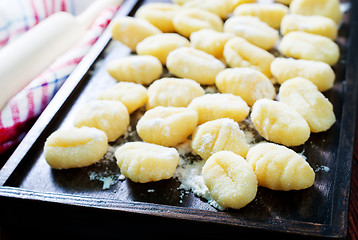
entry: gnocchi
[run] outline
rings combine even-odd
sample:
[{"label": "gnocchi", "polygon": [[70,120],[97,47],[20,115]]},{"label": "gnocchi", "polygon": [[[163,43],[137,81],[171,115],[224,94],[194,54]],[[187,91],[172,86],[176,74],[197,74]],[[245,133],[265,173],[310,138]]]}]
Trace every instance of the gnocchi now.
[{"label": "gnocchi", "polygon": [[294,13],[295,14],[308,15],[306,16],[319,15],[324,16],[330,18],[338,24],[341,21],[342,17],[342,12],[340,11],[339,0],[314,0],[316,1],[308,0],[293,0],[290,6],[290,12]]},{"label": "gnocchi", "polygon": [[299,77],[305,78],[309,80],[313,83],[318,87],[319,91],[325,91],[333,87],[335,79],[335,74],[331,67],[326,63],[317,61],[301,59],[297,60],[290,58],[276,58],[271,64],[271,71],[273,75],[276,79],[279,84],[281,84],[288,80],[292,78]]},{"label": "gnocchi", "polygon": [[102,131],[95,128],[84,127],[78,128],[73,127],[65,130],[60,129],[52,133],[47,139],[44,146],[44,155],[47,162],[53,169],[64,169],[84,167],[91,165],[101,160],[107,151],[108,146],[106,134]]},{"label": "gnocchi", "polygon": [[307,16],[295,14],[288,14],[282,19],[281,26],[281,31],[282,35],[286,35],[290,32],[297,31],[301,31],[324,36],[329,38],[333,40],[336,39],[338,31],[336,23],[332,19],[322,16]]},{"label": "gnocchi", "polygon": [[102,100],[108,100],[119,101],[123,103],[126,107],[128,111],[128,113],[132,113],[133,112],[142,106],[146,103],[148,98],[147,89],[140,84],[138,84],[130,82],[119,82],[114,86],[101,92],[97,97],[97,99]]},{"label": "gnocchi", "polygon": [[294,190],[299,190],[311,187],[314,184],[315,174],[313,170],[303,157],[287,147],[271,143],[260,143],[249,149],[246,160],[252,167],[257,177],[258,185],[274,190],[281,190],[285,191]]},{"label": "gnocchi", "polygon": [[330,39],[326,37],[314,34],[303,32],[290,32],[282,38],[282,40],[279,45],[279,51],[285,55],[285,56],[300,59],[313,60],[325,62],[331,66],[335,64],[339,59],[340,54],[338,45]]},{"label": "gnocchi", "polygon": [[193,80],[189,79],[167,78],[163,78],[156,81],[148,87],[148,101],[146,106],[148,110],[158,106],[162,106],[169,107],[167,106],[178,107],[187,107],[192,100],[197,97],[204,95],[205,93],[204,89],[198,83]]},{"label": "gnocchi", "polygon": [[155,57],[148,55],[141,56],[135,55],[113,60],[107,65],[107,72],[114,78],[118,81],[132,82],[142,84],[149,84],[160,77],[163,71],[163,67],[160,61]]},{"label": "gnocchi", "polygon": [[169,3],[161,3],[157,2],[159,3],[151,3],[141,6],[137,11],[135,16],[140,19],[144,19],[146,20],[153,25],[163,32],[173,32],[175,31],[173,23],[173,19],[176,14],[177,13],[182,9],[177,5]]},{"label": "gnocchi", "polygon": [[207,160],[202,169],[202,172],[205,184],[208,188],[214,200],[223,208],[229,208],[238,209],[243,207],[250,203],[256,196],[258,182],[255,174],[251,166],[247,163],[245,159],[235,153],[228,151],[221,151],[214,154]]},{"label": "gnocchi", "polygon": [[260,21],[257,17],[247,16],[235,16],[228,19],[225,23],[223,28],[224,32],[229,32],[234,34],[237,36],[244,38],[251,43],[263,49],[268,50],[274,47],[277,41],[279,36],[278,31],[272,28],[264,22]]},{"label": "gnocchi", "polygon": [[138,122],[136,128],[139,136],[146,142],[152,143],[164,146],[175,146],[180,143],[186,140],[188,136],[192,134],[197,126],[198,120],[198,114],[194,111],[190,109],[182,107],[167,107],[159,106],[147,111]]},{"label": "gnocchi", "polygon": [[121,42],[127,46],[133,51],[136,51],[136,45],[144,39],[149,36],[162,33],[161,31],[146,20],[137,18],[129,17],[121,17],[113,20],[111,24],[112,24],[111,29],[112,34],[112,38]]},{"label": "gnocchi", "polygon": [[251,119],[256,129],[262,137],[263,137],[267,140],[287,146],[297,146],[302,144],[306,142],[310,135],[310,128],[308,124],[304,118],[298,113],[286,104],[272,100],[268,99],[261,99],[257,100],[253,106],[251,114]]},{"label": "gnocchi", "polygon": [[273,85],[269,79],[262,73],[256,70],[249,68],[228,68],[217,74],[215,83],[220,92],[225,93],[230,93],[239,96],[250,106],[254,104],[256,100],[263,98],[267,98],[272,99],[275,97],[276,93],[275,89]]},{"label": "gnocchi", "polygon": [[217,31],[210,29],[204,29],[194,32],[190,35],[190,40],[191,46],[195,48],[203,51],[207,53],[212,55],[218,59],[223,59],[223,50],[225,45],[227,41],[235,36],[234,34],[230,33],[217,32]]},{"label": "gnocchi", "polygon": [[191,33],[199,30],[209,28],[218,31],[222,31],[223,26],[223,22],[220,17],[208,11],[200,9],[192,8],[184,9],[175,15],[174,20],[173,18],[174,27],[177,32],[185,37],[190,37]]},{"label": "gnocchi", "polygon": [[240,67],[249,67],[254,69],[260,71],[268,77],[272,76],[270,69],[271,62],[276,58],[272,54],[250,43],[242,37],[236,37],[231,39],[225,44],[224,51],[224,58],[227,63],[231,68]]},{"label": "gnocchi", "polygon": [[240,128],[237,122],[231,119],[225,118],[220,119],[209,121],[197,127],[192,137],[192,148],[194,152],[202,158],[206,160],[213,154],[220,151],[225,150],[233,152],[245,158],[250,146],[246,143],[245,136],[244,132]]},{"label": "gnocchi", "polygon": [[115,152],[115,157],[122,174],[130,179],[134,182],[146,183],[149,182],[162,180],[171,178],[174,174],[176,168],[179,162],[179,154],[175,148],[169,148],[153,144],[141,142],[128,142],[118,148]]},{"label": "gnocchi", "polygon": [[300,113],[307,122],[310,127],[311,132],[320,132],[328,130],[334,123],[336,119],[333,111],[333,107],[329,100],[322,94],[312,82],[308,80],[303,78],[298,77],[288,80],[281,85],[279,92],[279,100],[289,106],[293,109]]},{"label": "gnocchi", "polygon": [[206,94],[202,96],[196,98],[189,104],[188,108],[195,110],[198,114],[198,124],[202,124],[209,121],[221,118],[229,118],[235,121],[239,122],[245,119],[248,115],[250,109],[245,101],[239,96],[235,96],[231,94],[218,94]]},{"label": "gnocchi", "polygon": [[209,85],[214,84],[216,75],[221,71],[225,69],[225,65],[220,61],[213,56],[204,52],[200,50],[188,47],[182,47],[170,52],[167,58],[167,67],[170,72],[175,75],[179,77],[192,79],[196,81],[200,84]]},{"label": "gnocchi", "polygon": [[130,120],[128,111],[125,105],[119,101],[99,100],[95,100],[83,105],[78,111],[74,119],[74,127],[80,127],[84,126],[96,128],[105,132],[108,138],[108,141],[113,141],[115,140],[126,132]]},{"label": "gnocchi", "polygon": [[183,7],[192,8],[196,8],[206,10],[217,15],[222,19],[226,19],[228,15],[232,12],[233,8],[232,0],[223,0],[219,1],[215,0],[194,0],[184,3]]},{"label": "gnocchi", "polygon": [[166,63],[167,57],[170,52],[178,48],[183,47],[189,47],[190,45],[189,41],[185,38],[175,33],[165,33],[163,34],[159,34],[148,37],[139,43],[138,44],[136,50],[139,55],[151,55],[159,59],[159,60],[164,66]]},{"label": "gnocchi", "polygon": [[266,23],[270,26],[276,29],[278,29],[280,26],[282,18],[288,13],[288,7],[284,5],[277,3],[270,4],[260,3],[251,3],[247,4],[243,4],[236,7],[233,13],[235,16],[240,15],[248,15],[252,16],[257,17],[262,21]]}]

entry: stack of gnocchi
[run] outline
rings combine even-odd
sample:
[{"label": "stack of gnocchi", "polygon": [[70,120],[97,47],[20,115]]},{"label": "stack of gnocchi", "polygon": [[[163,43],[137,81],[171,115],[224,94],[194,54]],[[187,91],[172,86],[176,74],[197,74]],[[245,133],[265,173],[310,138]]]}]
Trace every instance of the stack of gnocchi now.
[{"label": "stack of gnocchi", "polygon": [[[305,158],[288,147],[303,145],[309,138],[310,134],[328,130],[336,122],[332,103],[321,93],[333,87],[335,74],[331,67],[339,60],[339,47],[334,41],[337,36],[337,25],[342,18],[338,0],[277,0],[278,3],[257,3],[253,0],[174,0],[174,3],[150,3],[139,8],[135,17],[120,17],[111,22],[112,38],[127,46],[136,54],[110,62],[107,66],[107,72],[119,82],[114,86],[100,93],[96,98],[78,110],[72,129],[59,130],[50,135],[44,146],[45,157],[50,167],[62,169],[88,166],[99,161],[107,151],[108,142],[114,141],[127,132],[131,114],[145,105],[146,111],[136,125],[136,130],[143,142],[130,142],[120,145],[114,155],[122,174],[135,182],[143,183],[171,178],[174,174],[180,159],[176,146],[190,139],[192,151],[206,162],[202,169],[203,179],[213,198],[222,208],[243,208],[255,198],[258,186],[284,191],[305,189],[313,185],[315,177],[313,170]],[[239,123],[246,119],[251,122],[256,130],[266,141],[253,144],[248,143]],[[218,90],[213,92],[204,91],[212,86]],[[170,73],[171,77],[162,77],[166,70]]]}]

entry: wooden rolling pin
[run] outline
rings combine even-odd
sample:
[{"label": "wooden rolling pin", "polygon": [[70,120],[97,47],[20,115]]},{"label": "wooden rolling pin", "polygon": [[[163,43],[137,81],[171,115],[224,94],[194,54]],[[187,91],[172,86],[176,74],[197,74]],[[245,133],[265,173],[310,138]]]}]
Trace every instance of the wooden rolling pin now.
[{"label": "wooden rolling pin", "polygon": [[110,6],[119,6],[123,0],[97,0],[87,8],[83,13],[76,17],[66,12],[59,12],[52,15],[28,31],[19,38],[9,44],[0,51],[0,109],[2,109],[8,100],[26,86],[30,81],[36,77],[43,71],[58,57],[64,53],[84,36],[86,31],[96,18],[101,11]]}]

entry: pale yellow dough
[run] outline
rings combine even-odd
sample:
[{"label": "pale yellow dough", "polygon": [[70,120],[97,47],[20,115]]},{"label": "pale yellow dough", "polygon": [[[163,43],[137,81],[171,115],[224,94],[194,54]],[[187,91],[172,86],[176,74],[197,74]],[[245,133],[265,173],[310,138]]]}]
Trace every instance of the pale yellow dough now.
[{"label": "pale yellow dough", "polygon": [[102,131],[95,128],[84,127],[80,128],[73,127],[65,130],[60,129],[52,133],[47,139],[44,146],[44,155],[47,162],[53,169],[64,169],[84,167],[91,165],[101,160],[106,152],[108,147],[106,134]]},{"label": "pale yellow dough", "polygon": [[282,190],[286,191],[293,190],[299,190],[311,187],[313,185],[315,178],[315,174],[313,170],[303,157],[287,147],[271,143],[261,143],[249,149],[246,160],[252,167],[256,174],[259,185],[274,190]]},{"label": "pale yellow dough", "polygon": [[245,158],[248,150],[249,150],[249,146],[246,142],[244,132],[240,128],[237,122],[227,118],[219,119],[207,122],[197,127],[193,135],[192,140],[192,147],[193,151],[201,157],[206,160],[213,154],[219,151],[225,150],[233,152]]},{"label": "pale yellow dough", "polygon": [[128,111],[125,105],[119,101],[101,100],[95,100],[85,104],[78,110],[76,115],[74,119],[74,127],[80,127],[84,126],[96,128],[105,132],[108,138],[108,141],[113,141],[115,140],[126,132],[130,120]]},{"label": "pale yellow dough", "polygon": [[226,19],[228,15],[232,12],[233,8],[233,5],[232,0],[219,0],[221,1],[215,0],[192,0],[183,4],[183,7],[190,8],[196,8],[206,10],[217,15],[222,19]]},{"label": "pale yellow dough", "polygon": [[175,148],[169,148],[153,144],[141,142],[128,142],[118,148],[115,153],[115,157],[122,174],[130,179],[135,182],[145,183],[149,182],[162,180],[171,178],[174,174],[176,168],[179,162],[179,154]]},{"label": "pale yellow dough", "polygon": [[148,101],[146,106],[148,110],[158,106],[162,106],[169,107],[169,106],[176,107],[187,107],[192,100],[197,97],[204,95],[205,93],[204,89],[195,81],[190,79],[168,78],[163,78],[156,81],[148,87]]},{"label": "pale yellow dough", "polygon": [[256,176],[250,164],[248,164],[244,158],[230,151],[221,151],[214,154],[208,159],[203,167],[202,172],[205,184],[208,188],[214,200],[223,208],[229,208],[238,209],[243,207],[250,203],[255,198],[257,191],[257,184],[258,184]]},{"label": "pale yellow dough", "polygon": [[247,104],[240,96],[236,96],[231,94],[206,94],[196,98],[189,104],[188,108],[195,110],[198,114],[199,119],[197,124],[202,124],[209,121],[221,118],[230,118],[238,122],[239,122],[245,119],[249,113],[250,109]]},{"label": "pale yellow dough", "polygon": [[288,146],[297,146],[302,144],[306,142],[310,135],[310,128],[308,124],[304,118],[297,112],[286,104],[272,100],[268,99],[261,99],[256,101],[252,108],[251,119],[256,129],[262,137],[270,141]]},{"label": "pale yellow dough", "polygon": [[146,103],[148,98],[147,89],[140,84],[138,84],[130,82],[120,82],[118,83],[112,87],[101,92],[97,97],[97,99],[104,100],[108,100],[119,101],[123,103],[127,108],[128,112],[131,113],[133,112],[142,106]]},{"label": "pale yellow dough", "polygon": [[160,145],[165,146],[175,146],[180,143],[185,141],[189,135],[193,133],[197,125],[198,120],[198,116],[196,111],[187,108],[181,107],[165,107],[159,106],[147,111],[138,122],[136,127],[138,134],[142,139],[143,141]]},{"label": "pale yellow dough", "polygon": [[333,111],[333,106],[329,100],[322,94],[312,82],[308,80],[303,78],[298,77],[288,80],[281,85],[279,92],[279,100],[292,108],[302,115],[303,117],[308,123],[312,132],[322,132],[327,130],[334,124],[336,120],[335,115]]},{"label": "pale yellow dough", "polygon": [[230,93],[239,96],[250,106],[254,104],[256,100],[263,98],[267,98],[272,99],[275,97],[276,93],[275,89],[273,85],[269,79],[261,72],[251,68],[228,68],[216,75],[216,79],[215,83],[220,92],[225,93]]}]

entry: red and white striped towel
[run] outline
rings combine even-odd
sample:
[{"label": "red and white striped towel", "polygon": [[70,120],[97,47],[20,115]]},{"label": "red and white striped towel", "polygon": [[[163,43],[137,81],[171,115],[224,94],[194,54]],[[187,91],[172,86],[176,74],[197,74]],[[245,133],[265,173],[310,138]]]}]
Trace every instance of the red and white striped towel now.
[{"label": "red and white striped towel", "polygon": [[[99,37],[112,19],[117,9],[116,7],[112,7],[103,11],[97,18],[82,39],[74,46],[54,62],[19,93],[10,100],[0,113],[0,154],[4,153],[19,143],[22,139],[33,123],[45,108],[61,86]],[[74,13],[75,4],[73,0],[11,0],[5,2],[11,2],[17,6],[12,8],[11,12],[16,12],[14,16],[19,16],[10,23],[0,20],[0,49],[8,43],[53,13],[60,11],[66,11]],[[0,5],[0,18],[7,15],[2,14]]]}]

